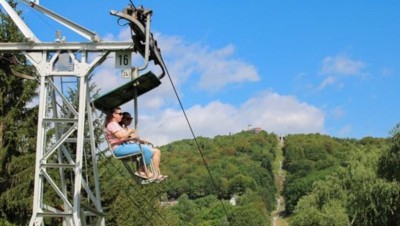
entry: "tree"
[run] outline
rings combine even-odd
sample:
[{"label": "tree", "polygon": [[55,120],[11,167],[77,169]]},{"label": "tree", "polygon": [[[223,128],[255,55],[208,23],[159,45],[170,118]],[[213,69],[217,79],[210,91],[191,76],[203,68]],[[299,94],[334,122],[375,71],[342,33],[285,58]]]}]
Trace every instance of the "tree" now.
[{"label": "tree", "polygon": [[340,179],[335,177],[328,177],[327,180],[315,182],[313,192],[310,194],[301,198],[297,204],[290,224],[295,226],[308,225],[319,225],[323,226],[327,225],[338,226],[348,226],[348,219],[345,202],[346,194],[341,186]]},{"label": "tree", "polygon": [[[6,221],[21,225],[27,224],[30,216],[32,201],[34,161],[34,153],[36,141],[37,106],[30,108],[28,106],[36,96],[35,90],[38,85],[36,81],[24,79],[14,76],[16,69],[20,73],[30,75],[34,74],[32,66],[28,66],[25,57],[20,53],[12,53],[0,52],[0,167],[0,217]],[[0,42],[21,42],[25,40],[14,23],[4,12],[0,11]],[[10,5],[16,9],[17,4],[13,1],[9,1]]]},{"label": "tree", "polygon": [[228,221],[229,221],[229,225],[234,226],[252,225],[263,226],[270,225],[267,223],[269,223],[266,219],[266,215],[261,213],[258,209],[252,208],[243,207],[239,207],[239,208],[234,209],[233,213],[229,216]]},{"label": "tree", "polygon": [[[335,167],[336,170],[328,176],[319,179],[314,182],[312,191],[299,196],[299,202],[290,202],[290,199],[286,200],[290,204],[296,204],[291,219],[291,225],[364,225],[368,226],[383,225],[400,225],[400,216],[396,213],[400,206],[400,185],[397,178],[398,162],[399,139],[397,132],[390,140],[391,145],[387,147],[388,140],[377,139],[368,137],[361,140],[354,146],[349,146],[347,164],[345,167]],[[289,190],[301,180],[297,178],[287,189],[293,197],[295,189]]]},{"label": "tree", "polygon": [[388,151],[387,151],[383,154],[379,160],[378,165],[378,175],[381,177],[391,181],[396,181],[400,182],[400,133],[398,132],[394,133],[393,137],[391,139],[391,145]]}]

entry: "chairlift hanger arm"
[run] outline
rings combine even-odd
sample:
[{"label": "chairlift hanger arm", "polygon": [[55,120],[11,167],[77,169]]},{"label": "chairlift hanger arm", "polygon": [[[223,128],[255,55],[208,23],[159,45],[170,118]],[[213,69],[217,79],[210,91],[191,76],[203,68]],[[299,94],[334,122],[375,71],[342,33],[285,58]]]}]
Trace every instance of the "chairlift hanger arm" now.
[{"label": "chairlift hanger arm", "polygon": [[146,22],[150,20],[152,13],[152,11],[147,9],[143,9],[142,7],[138,9],[131,5],[122,10],[124,11],[120,12],[115,10],[110,10],[110,14],[121,18],[129,21],[131,27],[134,31],[136,35],[140,36],[140,39],[144,40],[146,35],[145,32],[145,27]]},{"label": "chairlift hanger arm", "polygon": [[[39,11],[56,21],[63,25],[87,39],[90,41],[94,42],[98,42],[100,41],[100,37],[94,32],[87,29],[82,26],[75,23],[50,10],[38,4],[33,1],[22,0],[22,2]],[[3,1],[5,0],[0,0]]]},{"label": "chairlift hanger arm", "polygon": [[133,42],[135,46],[135,50],[137,51],[144,57],[154,61],[155,64],[161,66],[162,74],[158,76],[159,79],[163,78],[165,74],[166,70],[166,66],[163,60],[159,49],[157,45],[157,42],[154,38],[152,33],[150,33],[149,29],[152,11],[148,9],[142,8],[144,7],[136,8],[132,5],[126,8],[121,12],[113,10],[110,11],[110,14],[129,21],[130,29],[136,34],[132,38]]},{"label": "chairlift hanger arm", "polygon": [[[119,12],[114,10],[111,10],[110,14],[129,21],[130,28],[136,33],[132,37],[135,47],[135,52],[139,52],[144,58],[144,62],[143,65],[137,68],[139,72],[140,71],[147,68],[150,56],[150,47],[149,43],[150,37],[150,29],[151,11],[148,13],[143,13],[143,8],[137,9],[132,5],[125,8],[123,12]],[[140,21],[137,19],[140,18]]]}]

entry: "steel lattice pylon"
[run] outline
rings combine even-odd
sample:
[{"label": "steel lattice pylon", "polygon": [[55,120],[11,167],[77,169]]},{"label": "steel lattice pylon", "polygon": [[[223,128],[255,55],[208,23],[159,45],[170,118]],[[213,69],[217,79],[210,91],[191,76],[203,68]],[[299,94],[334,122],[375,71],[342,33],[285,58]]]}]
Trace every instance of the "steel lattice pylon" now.
[{"label": "steel lattice pylon", "polygon": [[[38,70],[36,78],[40,81],[39,96],[39,105],[34,189],[33,212],[29,225],[41,226],[48,222],[45,218],[58,218],[64,226],[81,225],[105,225],[105,221],[101,202],[99,180],[97,165],[94,128],[90,103],[89,76],[92,71],[105,60],[110,53],[123,51],[129,55],[138,51],[145,59],[144,65],[138,68],[130,66],[130,70],[134,71],[146,69],[149,58],[162,67],[163,73],[158,79],[164,76],[165,66],[155,41],[150,31],[151,10],[146,10],[142,8],[138,10],[133,6],[123,12],[111,11],[111,14],[129,21],[131,29],[138,33],[133,42],[102,42],[96,34],[56,14],[32,1],[22,0],[24,2],[86,38],[90,42],[80,43],[71,43],[58,40],[52,43],[45,43],[40,41],[5,0],[0,0],[0,5],[4,8],[23,34],[31,42],[21,43],[0,43],[0,52],[22,52],[30,62]],[[69,84],[69,88],[76,91],[76,95],[65,93],[61,87],[65,78],[72,78],[75,82]],[[140,22],[137,18],[141,18]]]},{"label": "steel lattice pylon", "polygon": [[[43,225],[43,217],[61,217],[65,225],[87,225],[87,220],[91,219],[90,223],[95,222],[95,225],[104,225],[104,218],[100,198],[99,182],[95,149],[95,140],[91,108],[89,104],[89,95],[88,76],[90,72],[107,54],[102,54],[91,63],[86,62],[86,53],[78,53],[83,57],[76,60],[74,51],[67,51],[72,58],[72,70],[65,72],[70,77],[77,77],[76,87],[72,86],[71,89],[75,89],[79,96],[78,101],[75,105],[69,96],[65,95],[56,84],[64,77],[63,72],[57,71],[54,62],[59,56],[59,49],[51,58],[45,59],[53,52],[49,50],[39,53],[35,52],[31,53],[25,52],[29,59],[36,55],[42,55],[40,63],[34,66],[38,69],[46,68],[40,75],[40,98],[38,124],[38,135],[36,151],[34,200],[33,212],[30,225]],[[51,201],[53,205],[46,204],[44,193],[47,189],[51,189],[55,199]]]}]

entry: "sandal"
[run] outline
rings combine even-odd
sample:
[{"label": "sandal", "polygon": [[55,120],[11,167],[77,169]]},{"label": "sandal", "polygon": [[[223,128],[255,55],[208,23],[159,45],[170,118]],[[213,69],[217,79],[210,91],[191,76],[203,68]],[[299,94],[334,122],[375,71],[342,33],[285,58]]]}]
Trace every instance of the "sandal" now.
[{"label": "sandal", "polygon": [[167,175],[163,175],[159,174],[160,175],[157,175],[151,178],[148,179],[152,181],[153,181],[158,183],[162,181],[168,177]]},{"label": "sandal", "polygon": [[160,179],[164,180],[164,179],[168,178],[168,175],[160,175],[162,174],[158,175],[158,177],[156,178]]},{"label": "sandal", "polygon": [[143,179],[147,179],[146,180],[151,178],[155,176],[151,175],[148,177],[145,172],[142,172],[136,171],[134,174],[139,177]]}]

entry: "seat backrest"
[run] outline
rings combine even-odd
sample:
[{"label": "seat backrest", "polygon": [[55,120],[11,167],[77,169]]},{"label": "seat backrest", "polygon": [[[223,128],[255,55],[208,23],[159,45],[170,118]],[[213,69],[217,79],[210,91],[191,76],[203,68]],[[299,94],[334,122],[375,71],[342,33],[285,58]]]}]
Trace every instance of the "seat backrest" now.
[{"label": "seat backrest", "polygon": [[[112,150],[112,146],[108,140],[106,134],[106,128],[104,128],[103,131],[107,143],[112,154],[114,158],[122,160],[123,163],[126,168],[133,178],[138,179],[139,177],[139,183],[142,184],[147,184],[152,182],[152,180],[146,179],[144,179],[136,174],[132,167],[128,163],[128,162],[132,162],[134,159],[136,162],[136,169],[139,169],[139,165],[142,165],[144,169],[145,174],[149,176],[149,171],[145,160],[143,151],[140,142],[137,142],[140,148],[140,152],[133,153],[128,155],[120,156],[116,156],[113,149]],[[154,174],[154,167],[152,159],[150,162],[150,169]]]},{"label": "seat backrest", "polygon": [[141,156],[143,155],[142,152],[134,153],[128,155],[120,156],[116,156],[113,149],[112,150],[112,145],[110,143],[107,138],[106,131],[108,129],[104,128],[103,131],[105,139],[107,143],[109,149],[112,154],[113,157],[117,159],[122,159],[129,158],[135,156]]}]

